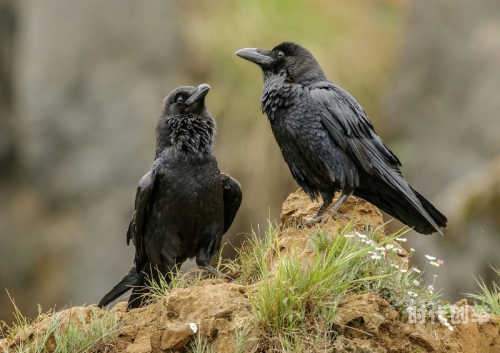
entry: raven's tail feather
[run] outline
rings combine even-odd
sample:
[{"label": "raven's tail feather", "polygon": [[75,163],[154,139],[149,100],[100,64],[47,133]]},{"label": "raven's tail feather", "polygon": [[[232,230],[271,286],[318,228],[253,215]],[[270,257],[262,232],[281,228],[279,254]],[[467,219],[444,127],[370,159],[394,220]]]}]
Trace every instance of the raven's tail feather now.
[{"label": "raven's tail feather", "polygon": [[[161,280],[165,280],[167,285],[171,283],[171,271],[167,271],[165,268],[166,275],[163,275],[161,271],[155,266],[154,266],[148,261],[139,275],[136,284],[133,288],[127,306],[127,310],[129,310],[145,306],[151,301],[151,289],[152,283],[160,283]],[[171,268],[168,265],[167,268]]]},{"label": "raven's tail feather", "polygon": [[378,178],[367,175],[363,176],[371,179],[364,185],[370,185],[370,189],[359,188],[354,191],[354,195],[363,198],[390,215],[396,218],[418,232],[424,234],[431,234],[435,232],[443,233],[440,228],[445,228],[447,220],[445,216],[438,211],[430,202],[412,188],[403,180],[398,182],[399,186],[403,186],[403,181],[406,187],[394,187],[394,184],[390,185]]},{"label": "raven's tail feather", "polygon": [[148,277],[145,273],[141,273],[138,277],[138,280],[135,286],[133,287],[132,292],[129,298],[127,306],[127,310],[129,310],[141,307],[147,304],[150,299],[148,285],[149,287],[149,282]]},{"label": "raven's tail feather", "polygon": [[106,306],[113,301],[118,298],[132,288],[137,282],[139,277],[136,270],[135,262],[120,282],[113,287],[98,303],[98,307],[102,308]]},{"label": "raven's tail feather", "polygon": [[419,193],[414,189],[410,186],[411,189],[417,197],[424,208],[434,221],[440,228],[446,228],[447,224],[447,218],[433,205]]}]

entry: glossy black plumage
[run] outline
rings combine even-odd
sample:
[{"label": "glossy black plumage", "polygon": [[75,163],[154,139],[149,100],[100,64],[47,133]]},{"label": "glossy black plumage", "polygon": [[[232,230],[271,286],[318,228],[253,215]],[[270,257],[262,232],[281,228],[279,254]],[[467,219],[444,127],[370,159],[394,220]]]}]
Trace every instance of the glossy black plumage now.
[{"label": "glossy black plumage", "polygon": [[164,108],[156,129],[156,149],[155,160],[149,172],[142,177],[137,188],[134,213],[127,232],[127,244],[132,240],[136,248],[134,264],[127,275],[108,293],[101,300],[97,306],[103,307],[133,287],[128,304],[128,309],[139,307],[147,303],[149,290],[147,286],[151,280],[158,281],[159,276],[164,276],[169,282],[171,272],[189,258],[196,258],[196,263],[214,272],[209,263],[212,256],[220,247],[222,236],[229,228],[235,217],[242,199],[241,185],[233,178],[220,172],[212,147],[216,126],[205,105],[204,99],[210,87],[206,84],[195,87],[180,87],[170,93],[164,102]]},{"label": "glossy black plumage", "polygon": [[373,126],[362,108],[351,95],[329,80],[311,53],[306,49],[294,43],[284,42],[271,50],[254,48],[248,48],[237,51],[236,55],[259,65],[263,71],[264,85],[261,101],[261,108],[268,116],[273,133],[294,178],[312,200],[322,196],[323,204],[318,213],[317,219],[331,203],[335,192],[342,191],[342,196],[331,210],[337,210],[345,198],[353,194],[370,202],[389,214],[421,233],[428,234],[438,231],[442,234],[441,227],[446,227],[446,218],[428,201],[408,185],[400,170],[401,163],[376,133]]}]

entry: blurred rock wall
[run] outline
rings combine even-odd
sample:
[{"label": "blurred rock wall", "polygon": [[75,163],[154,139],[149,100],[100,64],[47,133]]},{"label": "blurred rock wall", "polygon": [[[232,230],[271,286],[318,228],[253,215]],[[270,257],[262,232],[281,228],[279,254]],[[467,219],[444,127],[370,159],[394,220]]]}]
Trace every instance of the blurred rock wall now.
[{"label": "blurred rock wall", "polygon": [[[413,235],[408,237],[419,255],[430,254],[446,260],[436,286],[444,285],[447,300],[460,296],[459,292],[475,291],[472,275],[483,275],[488,281],[487,263],[498,261],[500,187],[495,186],[495,168],[490,159],[499,154],[499,81],[499,6],[497,1],[413,1],[405,28],[406,1],[386,0],[373,2],[336,0],[269,2],[222,1],[216,2],[147,0],[69,1],[0,0],[0,260],[0,319],[8,319],[13,309],[3,288],[7,288],[25,315],[34,316],[37,302],[48,308],[96,302],[125,272],[133,259],[133,248],[125,246],[125,231],[132,213],[137,180],[151,167],[154,145],[154,130],[164,96],[177,85],[208,83],[213,87],[206,101],[219,126],[214,148],[222,170],[236,177],[243,185],[244,201],[235,222],[226,239],[239,246],[238,233],[265,228],[267,219],[276,219],[287,194],[297,188],[273,138],[267,119],[258,109],[262,83],[260,69],[232,56],[235,50],[250,46],[271,47],[283,40],[297,41],[313,51],[330,78],[344,87],[364,106],[378,130],[403,162],[403,170],[409,181],[451,219],[445,237]],[[385,115],[381,98],[388,89],[392,90]],[[404,43],[400,67],[394,65],[400,43]],[[472,192],[471,183],[486,186]],[[231,246],[224,247],[224,256],[229,256]]]},{"label": "blurred rock wall", "polygon": [[132,0],[86,1],[47,0],[42,2],[31,0],[4,2],[0,6],[0,67],[2,98],[0,102],[0,162],[3,166],[15,155],[14,171],[3,174],[0,190],[0,257],[4,266],[0,267],[0,319],[7,318],[12,311],[4,287],[8,289],[25,314],[34,315],[38,302],[46,309],[57,306],[95,302],[127,270],[133,259],[133,249],[125,247],[125,233],[132,210],[137,182],[150,167],[154,154],[154,129],[161,110],[162,99],[171,90],[181,64],[183,45],[178,29],[179,19],[176,2],[153,0],[137,2]]},{"label": "blurred rock wall", "polygon": [[[425,263],[424,254],[431,254],[445,260],[445,265],[440,269],[437,288],[444,287],[445,299],[452,301],[459,298],[463,292],[476,292],[477,288],[473,276],[482,276],[489,284],[493,278],[498,281],[487,268],[489,263],[500,266],[500,223],[498,216],[500,209],[499,168],[489,167],[490,161],[500,154],[500,42],[500,2],[492,0],[473,1],[461,0],[418,1],[412,1],[409,25],[405,41],[401,66],[397,74],[390,101],[387,118],[392,128],[392,133],[400,142],[396,151],[403,161],[403,170],[408,179],[448,217],[450,222],[444,237],[436,236],[423,237],[416,234],[409,237],[412,246],[418,250],[420,262]],[[482,190],[475,191],[482,184]]]},{"label": "blurred rock wall", "polygon": [[13,68],[15,41],[15,34],[17,26],[16,9],[15,4],[13,0],[1,0],[0,3],[0,178],[4,175],[9,174],[12,170],[15,163],[14,136],[13,122],[14,118],[13,97]]}]

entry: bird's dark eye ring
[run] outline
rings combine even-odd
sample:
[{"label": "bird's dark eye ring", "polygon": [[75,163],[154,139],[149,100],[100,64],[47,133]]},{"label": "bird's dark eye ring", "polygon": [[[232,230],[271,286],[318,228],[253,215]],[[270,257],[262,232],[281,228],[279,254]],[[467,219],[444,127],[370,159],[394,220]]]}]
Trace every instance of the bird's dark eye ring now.
[{"label": "bird's dark eye ring", "polygon": [[285,56],[283,52],[282,51],[278,51],[276,55],[278,56],[276,57],[280,59],[283,58]]},{"label": "bird's dark eye ring", "polygon": [[181,102],[182,104],[184,100],[182,96],[179,96],[176,98],[176,102],[180,104]]}]

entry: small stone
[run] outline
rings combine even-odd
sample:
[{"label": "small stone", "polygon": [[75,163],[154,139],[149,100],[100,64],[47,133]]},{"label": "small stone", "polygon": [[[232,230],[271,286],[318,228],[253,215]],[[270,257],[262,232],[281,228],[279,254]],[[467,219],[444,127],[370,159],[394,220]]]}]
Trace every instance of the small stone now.
[{"label": "small stone", "polygon": [[191,329],[193,332],[194,335],[198,330],[198,328],[196,324],[196,323],[190,323],[188,324]]},{"label": "small stone", "polygon": [[[178,350],[184,347],[188,343],[198,328],[196,324],[192,323],[176,323],[171,326],[167,327],[164,331],[161,337],[160,347],[162,351],[174,350]],[[196,329],[195,331],[191,325],[195,325]]]}]

